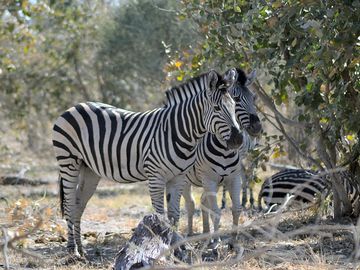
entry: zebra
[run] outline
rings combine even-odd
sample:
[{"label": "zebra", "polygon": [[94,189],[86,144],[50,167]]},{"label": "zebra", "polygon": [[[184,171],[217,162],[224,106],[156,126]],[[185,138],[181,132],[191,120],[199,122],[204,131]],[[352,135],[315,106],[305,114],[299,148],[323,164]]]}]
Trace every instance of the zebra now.
[{"label": "zebra", "polygon": [[[164,214],[164,191],[166,190],[168,217],[175,225],[179,218],[179,207],[181,192],[185,182],[181,175],[186,173],[195,161],[195,153],[197,142],[208,132],[221,138],[229,148],[238,148],[237,137],[241,136],[238,124],[235,118],[235,103],[229,93],[227,88],[232,86],[231,77],[221,76],[215,71],[211,71],[190,80],[166,91],[166,99],[163,107],[144,112],[132,112],[101,103],[92,102],[80,103],[64,112],[55,122],[53,129],[53,146],[60,170],[59,175],[61,211],[67,222],[68,232],[68,238],[67,247],[69,252],[78,256],[83,256],[84,252],[81,241],[80,224],[82,215],[88,201],[94,192],[101,177],[123,183],[130,183],[149,180],[149,190],[153,207],[157,213]],[[230,74],[236,74],[234,69]]]},{"label": "zebra", "polygon": [[[245,168],[245,167],[242,161],[240,165],[242,167],[242,171],[240,175],[241,180],[242,184],[242,193],[241,204],[243,208],[245,208],[248,201],[248,190],[249,192],[249,200],[250,206],[253,210],[255,203],[254,192],[253,188],[255,181],[254,176],[254,169],[253,165],[250,165],[250,168]],[[226,186],[223,186],[222,192],[221,205],[221,209],[225,209],[226,207]]]},{"label": "zebra", "polygon": [[351,203],[352,209],[352,211],[351,216],[357,218],[359,217],[360,209],[360,185],[357,178],[354,174],[349,171],[347,171],[343,173],[342,178],[343,184],[345,188],[346,193],[347,193]]},{"label": "zebra", "polygon": [[202,207],[208,209],[209,211],[202,210],[203,218],[203,232],[206,233],[210,231],[209,218],[209,212],[210,210],[214,231],[218,231],[220,219],[220,210],[217,205],[216,196],[219,185],[225,184],[231,192],[233,221],[234,226],[237,226],[240,213],[240,201],[239,197],[241,182],[239,178],[241,171],[241,161],[249,149],[252,148],[256,140],[250,136],[258,136],[263,130],[254,105],[255,96],[248,88],[254,78],[255,72],[248,76],[241,69],[237,69],[236,80],[236,84],[229,90],[236,101],[236,115],[239,123],[243,131],[243,136],[241,146],[237,149],[228,149],[225,142],[209,133],[204,136],[197,147],[195,164],[186,176],[187,180],[187,184],[184,189],[183,195],[188,215],[188,235],[193,235],[193,229],[194,200],[191,195],[191,185],[203,187],[204,191],[201,198]]},{"label": "zebra", "polygon": [[[296,207],[301,206],[305,203],[312,204],[320,202],[330,194],[331,190],[331,181],[329,172],[321,171],[316,171],[301,169],[285,169],[273,175],[264,181],[258,196],[258,202],[259,210],[262,210],[262,199],[270,211],[275,210],[279,206],[284,204],[287,196],[293,195],[293,199],[288,202],[288,206]],[[350,200],[353,210],[354,216],[360,209],[359,200],[360,202],[360,186],[349,171],[341,171],[339,173],[346,192]]]},{"label": "zebra", "polygon": [[304,204],[314,204],[325,198],[328,194],[330,190],[330,181],[323,175],[313,170],[297,169],[285,169],[273,175],[265,180],[258,195],[258,207],[260,211],[263,210],[262,201],[263,199],[266,206],[270,211],[274,210],[279,206],[284,204],[286,197],[293,196],[289,202],[288,200],[288,206],[296,207],[301,206]]}]

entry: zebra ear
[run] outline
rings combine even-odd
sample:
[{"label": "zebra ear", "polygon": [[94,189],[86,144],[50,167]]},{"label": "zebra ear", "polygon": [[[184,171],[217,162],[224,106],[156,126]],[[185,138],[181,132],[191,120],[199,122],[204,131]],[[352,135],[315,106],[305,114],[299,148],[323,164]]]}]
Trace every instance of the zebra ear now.
[{"label": "zebra ear", "polygon": [[207,89],[211,92],[215,91],[217,89],[217,85],[219,78],[219,77],[218,73],[214,70],[210,70],[210,72],[208,74],[208,85]]},{"label": "zebra ear", "polygon": [[237,81],[238,74],[235,68],[232,68],[225,72],[225,73],[223,77],[224,80],[228,86],[230,86]]},{"label": "zebra ear", "polygon": [[248,86],[252,84],[255,80],[256,76],[256,71],[255,69],[247,76],[247,80],[245,85]]}]

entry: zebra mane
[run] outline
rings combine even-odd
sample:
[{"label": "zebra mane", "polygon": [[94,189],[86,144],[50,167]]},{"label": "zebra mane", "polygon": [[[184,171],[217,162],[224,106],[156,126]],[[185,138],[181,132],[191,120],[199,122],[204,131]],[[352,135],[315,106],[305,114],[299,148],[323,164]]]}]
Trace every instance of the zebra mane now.
[{"label": "zebra mane", "polygon": [[[230,90],[230,94],[234,97],[238,97],[240,96],[243,89],[246,85],[246,83],[248,79],[245,73],[242,69],[238,68],[236,68],[237,73],[238,75],[237,80],[236,82],[238,86],[240,85],[241,87],[232,87]],[[236,84],[234,85],[236,86]]]},{"label": "zebra mane", "polygon": [[238,68],[236,68],[237,74],[238,72],[237,82],[240,83],[241,86],[245,86],[247,79],[247,77],[245,73],[242,69]]},{"label": "zebra mane", "polygon": [[[205,73],[190,79],[183,83],[176,86],[172,87],[166,91],[166,98],[164,101],[164,106],[169,106],[180,103],[198,94],[201,89],[201,80],[203,80],[203,84],[208,82],[206,77],[209,73]],[[195,87],[195,81],[199,87]],[[184,87],[184,86],[188,86],[189,87]]]}]

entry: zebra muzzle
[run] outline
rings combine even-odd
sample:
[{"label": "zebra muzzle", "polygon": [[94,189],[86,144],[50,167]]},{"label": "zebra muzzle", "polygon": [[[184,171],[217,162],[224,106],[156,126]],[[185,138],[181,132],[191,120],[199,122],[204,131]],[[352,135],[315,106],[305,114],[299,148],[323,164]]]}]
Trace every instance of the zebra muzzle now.
[{"label": "zebra muzzle", "polygon": [[262,132],[262,126],[260,120],[257,115],[251,114],[250,115],[250,126],[246,129],[250,135],[255,137],[260,135]]},{"label": "zebra muzzle", "polygon": [[240,147],[243,141],[243,136],[242,134],[237,128],[233,127],[232,126],[230,138],[226,141],[227,143],[227,148],[230,149],[236,149]]}]

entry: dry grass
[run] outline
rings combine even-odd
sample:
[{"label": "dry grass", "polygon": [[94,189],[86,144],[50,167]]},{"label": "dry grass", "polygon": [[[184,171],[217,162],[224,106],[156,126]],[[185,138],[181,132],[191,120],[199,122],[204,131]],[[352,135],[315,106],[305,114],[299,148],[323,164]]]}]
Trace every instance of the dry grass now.
[{"label": "dry grass", "polygon": [[[24,241],[19,241],[16,246],[20,249],[27,249],[40,255],[41,259],[32,258],[16,251],[9,249],[8,256],[10,264],[14,269],[57,269],[61,270],[80,269],[111,269],[115,255],[120,248],[131,235],[131,230],[139,223],[143,216],[152,211],[146,183],[134,185],[123,185],[107,181],[102,181],[96,193],[90,201],[84,214],[82,227],[83,239],[88,256],[90,262],[79,262],[69,263],[65,248],[66,224],[60,217],[58,210],[58,197],[51,194],[58,192],[56,183],[34,188],[13,186],[4,186],[0,191],[0,197],[6,197],[7,201],[0,201],[0,226],[6,226],[8,230],[16,232],[20,228],[24,228],[29,217],[34,215],[40,209],[49,209],[43,225],[39,230]],[[219,260],[209,264],[199,261],[195,261],[193,266],[178,264],[177,268],[191,269],[195,267],[202,269],[272,269],[277,270],[294,269],[360,269],[356,263],[352,262],[351,257],[354,244],[352,229],[335,231],[330,228],[335,225],[326,220],[321,220],[320,225],[329,226],[327,230],[310,231],[314,223],[311,212],[303,213],[288,213],[271,219],[249,211],[244,213],[239,220],[242,225],[240,229],[239,244],[244,249],[243,256],[239,259],[234,260],[235,253],[228,250],[225,244],[219,249]],[[221,230],[231,230],[232,217],[230,209],[225,209],[222,213]],[[24,215],[19,217],[17,222],[9,218],[9,213],[19,201],[23,201]],[[194,221],[194,230],[198,233],[202,232],[201,211],[197,211]],[[179,228],[180,232],[185,233],[187,224],[185,213],[183,210]],[[194,195],[197,209],[199,209],[201,189],[194,189]],[[201,241],[192,243],[198,258],[202,257],[198,248]],[[49,172],[46,177],[56,178],[56,172]],[[0,258],[0,270],[4,260],[1,253]],[[269,228],[277,229],[271,233]],[[228,197],[228,205],[232,204]],[[221,200],[221,191],[218,196]],[[0,234],[0,240],[4,236]]]}]

